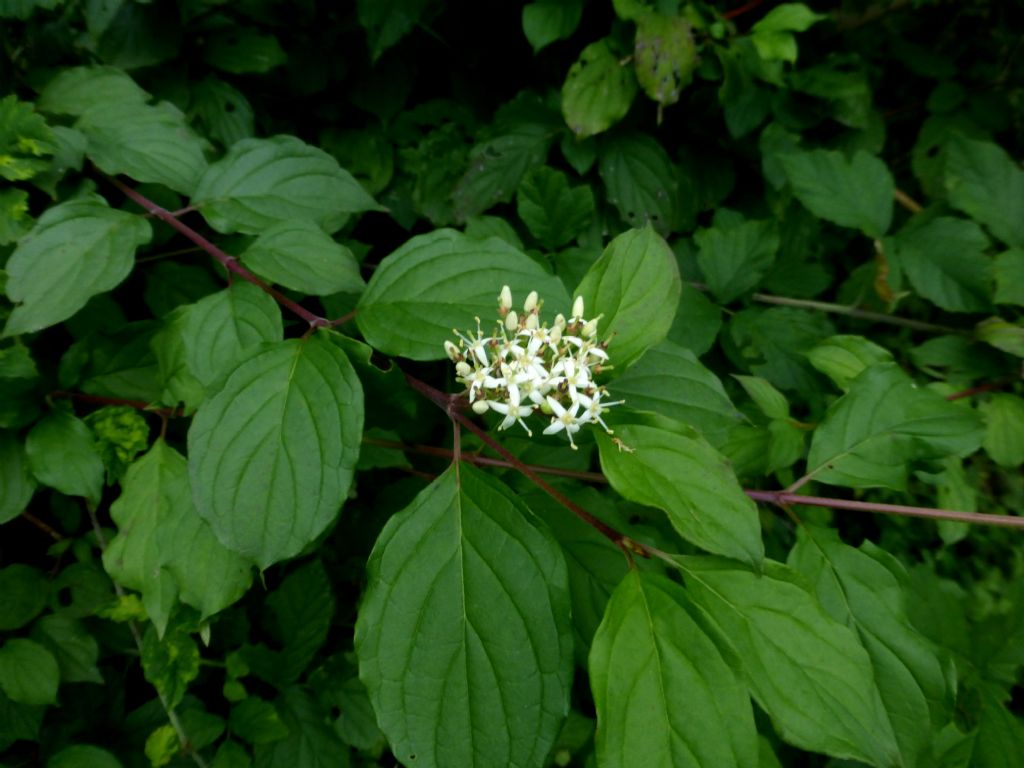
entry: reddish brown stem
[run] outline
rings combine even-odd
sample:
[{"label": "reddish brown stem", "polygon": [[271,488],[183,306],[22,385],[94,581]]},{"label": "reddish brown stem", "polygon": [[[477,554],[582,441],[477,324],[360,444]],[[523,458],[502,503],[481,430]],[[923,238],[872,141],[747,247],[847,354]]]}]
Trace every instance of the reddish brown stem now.
[{"label": "reddish brown stem", "polygon": [[992,383],[986,383],[947,395],[946,399],[951,401],[964,398],[983,393],[1000,389],[1000,385]]},{"label": "reddish brown stem", "polygon": [[723,12],[722,17],[727,20],[732,20],[754,9],[763,4],[764,0],[751,0],[740,7],[724,13]]},{"label": "reddish brown stem", "polygon": [[77,392],[59,390],[50,393],[48,397],[54,399],[68,398],[91,403],[105,405],[121,405],[156,414],[166,418],[175,418],[184,416],[184,412],[180,409],[164,408],[156,408],[145,401],[111,397],[93,395]]},{"label": "reddish brown stem", "polygon": [[56,541],[61,541],[64,537],[54,528],[28,511],[23,511],[20,516],[34,526],[45,533]]}]

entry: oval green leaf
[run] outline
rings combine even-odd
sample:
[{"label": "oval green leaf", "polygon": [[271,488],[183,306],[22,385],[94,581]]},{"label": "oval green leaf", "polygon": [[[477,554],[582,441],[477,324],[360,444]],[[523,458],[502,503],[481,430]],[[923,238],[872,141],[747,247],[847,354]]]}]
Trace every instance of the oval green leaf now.
[{"label": "oval green leaf", "polygon": [[0,432],[0,525],[19,516],[26,507],[34,494],[36,484],[30,472],[24,447],[13,435],[7,432]]},{"label": "oval green leaf", "polygon": [[335,241],[316,224],[307,220],[295,220],[277,224],[264,231],[255,242],[242,253],[240,258],[254,272],[272,282],[311,295],[326,295],[340,292],[359,293],[366,286],[359,272],[359,266],[352,252],[345,246]]},{"label": "oval green leaf", "polygon": [[637,89],[636,78],[632,69],[620,63],[605,40],[599,40],[583,49],[578,59],[570,68],[562,88],[562,112],[568,126],[579,139],[603,132],[625,116],[633,102]]}]

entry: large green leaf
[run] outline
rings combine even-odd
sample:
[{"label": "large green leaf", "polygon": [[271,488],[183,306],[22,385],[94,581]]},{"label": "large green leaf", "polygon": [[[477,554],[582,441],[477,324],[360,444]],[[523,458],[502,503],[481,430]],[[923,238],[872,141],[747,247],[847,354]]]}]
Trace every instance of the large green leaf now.
[{"label": "large green leaf", "polygon": [[900,232],[895,238],[897,263],[903,268],[916,292],[943,309],[956,312],[983,312],[992,310],[991,261],[985,254],[990,241],[980,226],[972,221],[950,217],[938,217],[922,225]]},{"label": "large green leaf", "polygon": [[385,526],[370,557],[368,586],[358,617],[355,637],[361,675],[396,758],[410,767],[495,765],[540,768],[545,762],[567,711],[572,669],[572,640],[566,567],[555,541],[530,523],[531,514],[509,489],[468,464],[452,466]]},{"label": "large green leaf", "polygon": [[0,431],[0,524],[10,521],[21,514],[33,496],[35,489],[35,482],[30,471],[23,444],[7,431]]},{"label": "large green leaf", "polygon": [[663,510],[678,533],[685,539],[708,551],[758,565],[765,556],[756,506],[744,493],[727,461],[693,429],[669,422],[664,426],[626,424],[617,426],[615,436],[621,445],[603,433],[596,433],[602,469],[615,490],[627,499]]},{"label": "large green leaf", "polygon": [[178,108],[167,102],[152,106],[128,100],[117,102],[104,102],[86,111],[74,125],[89,139],[85,155],[103,171],[111,175],[124,174],[137,181],[159,183],[185,195],[191,195],[207,166],[204,154],[204,143],[189,127],[184,116]]},{"label": "large green leaf", "polygon": [[441,229],[411,239],[384,259],[376,270],[358,304],[356,320],[367,342],[382,352],[420,360],[444,359],[444,341],[453,338],[453,328],[464,330],[479,316],[485,324],[497,315],[498,295],[503,285],[509,285],[514,297],[525,297],[535,289],[545,302],[545,313],[568,312],[569,299],[561,282],[522,252],[495,237],[477,241],[450,229]]},{"label": "large green leaf", "polygon": [[140,591],[148,613],[161,634],[164,630],[175,598],[199,609],[203,619],[225,608],[244,594],[251,582],[251,562],[224,547],[213,534],[208,523],[200,517],[193,503],[186,459],[160,438],[147,453],[130,466],[123,482],[123,493],[109,511],[119,530],[103,554],[104,567],[113,579],[126,587]]},{"label": "large green leaf", "polygon": [[860,760],[882,768],[900,765],[899,750],[874,680],[870,658],[851,630],[828,616],[798,574],[777,562],[765,561],[762,575],[733,562],[715,558],[681,558],[688,594],[704,610],[733,649],[756,701],[769,714],[780,737],[795,746],[839,757]]},{"label": "large green leaf", "polygon": [[0,648],[0,690],[13,701],[36,706],[56,704],[59,679],[59,668],[52,654],[42,645],[34,641],[21,638],[13,638],[6,641]]},{"label": "large green leaf", "polygon": [[598,327],[600,338],[609,339],[609,355],[616,366],[625,366],[637,359],[647,349],[664,340],[675,316],[681,290],[681,280],[674,255],[666,243],[650,225],[642,229],[630,230],[613,239],[586,273],[576,292],[585,301],[585,310],[588,317],[603,316]]},{"label": "large green leaf", "polygon": [[710,290],[721,303],[728,303],[758,285],[771,267],[780,243],[778,228],[774,221],[756,221],[750,220],[726,227],[717,226],[700,230],[693,236],[698,247],[697,262]]},{"label": "large green leaf", "polygon": [[562,87],[562,112],[569,127],[578,138],[584,138],[604,131],[623,118],[629,110],[637,90],[637,82],[632,69],[620,63],[604,38],[585,47],[576,62],[571,66]]},{"label": "large green leaf", "polygon": [[276,224],[263,231],[254,243],[239,256],[245,264],[260,276],[291,289],[313,295],[325,295],[341,292],[358,293],[366,286],[359,272],[359,267],[351,250],[331,238],[315,223],[302,219]]},{"label": "large green leaf", "polygon": [[965,456],[979,447],[984,433],[980,419],[972,410],[947,401],[937,393],[916,387],[910,378],[893,362],[870,366],[853,381],[847,394],[833,404],[814,433],[807,464],[808,473],[820,482],[851,487],[887,487],[899,490],[905,489],[908,461],[914,459],[941,458],[950,455]]},{"label": "large green leaf", "polygon": [[103,66],[64,68],[48,83],[40,95],[37,105],[42,112],[79,116],[91,110],[101,107],[130,104],[143,105],[149,100],[149,94],[135,83],[131,77],[117,67]]},{"label": "large green leaf", "polygon": [[741,418],[717,376],[702,364],[691,351],[668,341],[647,350],[640,359],[610,383],[609,388],[616,398],[624,398],[631,409],[653,411],[694,427],[706,435],[718,433],[737,423]]},{"label": "large green leaf", "polygon": [[626,133],[613,136],[601,142],[599,148],[599,172],[606,189],[607,201],[615,207],[630,226],[639,227],[649,223],[662,235],[685,228],[692,220],[696,212],[693,205],[684,206],[676,169],[664,148],[650,135],[639,133]]},{"label": "large green leaf", "polygon": [[122,282],[131,271],[136,248],[151,239],[150,223],[138,216],[111,209],[99,198],[84,198],[69,201],[50,208],[41,216],[29,234],[24,237],[7,261],[6,295],[16,304],[3,330],[6,336],[41,330],[73,316],[94,295],[110,290]]},{"label": "large green leaf", "polygon": [[235,143],[223,158],[210,166],[199,182],[191,201],[215,230],[225,233],[238,232],[257,234],[272,224],[297,219],[313,221],[330,233],[341,228],[349,214],[381,209],[350,173],[341,168],[332,156],[291,136],[278,136],[268,139],[248,139]]},{"label": "large green leaf", "polygon": [[297,554],[335,520],[351,483],[363,427],[363,394],[358,378],[344,353],[321,332],[311,337],[261,345],[248,354],[217,394],[202,404],[188,432],[189,466],[196,506],[225,547],[254,559],[261,568]]},{"label": "large green leaf", "polygon": [[891,224],[893,208],[894,181],[891,174],[883,161],[861,150],[848,159],[839,152],[826,150],[814,150],[781,155],[779,159],[796,197],[815,215],[841,226],[859,229],[870,237],[878,238],[884,235]]},{"label": "large green leaf", "polygon": [[956,694],[956,676],[951,657],[937,648],[912,626],[906,612],[906,593],[901,582],[907,579],[898,561],[867,542],[859,550],[842,543],[836,532],[826,529],[801,527],[798,542],[789,555],[789,564],[807,576],[814,585],[819,600],[832,617],[855,631],[866,649],[874,671],[874,677],[903,758],[903,766],[932,766],[929,751],[933,735],[952,717]]},{"label": "large green leaf", "polygon": [[99,502],[104,480],[104,467],[92,433],[83,421],[66,411],[54,411],[35,424],[27,436],[25,447],[30,468],[39,482],[70,496],[80,496],[95,504]]},{"label": "large green leaf", "polygon": [[702,768],[706,766],[755,766],[758,762],[756,732],[750,700],[742,682],[724,660],[714,641],[705,634],[685,607],[689,601],[683,588],[663,576],[630,570],[609,601],[604,620],[595,635],[589,661],[590,680],[598,718],[596,749],[599,764],[604,768],[643,766],[653,768]]},{"label": "large green leaf", "polygon": [[993,143],[957,136],[947,145],[944,184],[951,204],[987,226],[996,237],[1011,246],[1024,246],[1024,170],[999,146]]}]

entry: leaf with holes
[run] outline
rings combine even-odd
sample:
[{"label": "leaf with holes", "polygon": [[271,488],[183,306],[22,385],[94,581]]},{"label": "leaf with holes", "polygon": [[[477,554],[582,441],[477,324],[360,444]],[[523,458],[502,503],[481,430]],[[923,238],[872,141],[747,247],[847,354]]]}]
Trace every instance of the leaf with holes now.
[{"label": "leaf with holes", "polygon": [[571,66],[562,87],[562,112],[568,126],[578,138],[585,138],[605,131],[624,117],[632,104],[637,90],[636,78],[631,68],[621,65],[606,40],[600,40],[585,47],[576,62]]},{"label": "leaf with holes", "polygon": [[665,150],[653,137],[639,133],[618,134],[600,143],[599,151],[599,172],[606,189],[607,198],[629,225],[639,227],[649,223],[662,235],[687,227],[696,214],[694,204],[684,205],[676,169]]}]

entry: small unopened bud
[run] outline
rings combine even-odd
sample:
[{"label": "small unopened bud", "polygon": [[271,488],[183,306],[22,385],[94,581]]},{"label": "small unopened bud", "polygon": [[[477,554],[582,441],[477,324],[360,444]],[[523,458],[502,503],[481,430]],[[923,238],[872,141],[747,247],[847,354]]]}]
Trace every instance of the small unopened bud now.
[{"label": "small unopened bud", "polygon": [[444,348],[446,353],[453,362],[457,362],[462,359],[462,355],[458,347],[450,341],[444,341]]},{"label": "small unopened bud", "polygon": [[567,324],[566,318],[560,312],[556,317],[554,321],[554,327],[559,328],[564,330]]},{"label": "small unopened bud", "polygon": [[464,361],[459,361],[461,362],[456,363],[456,372],[458,376],[464,378],[468,378],[472,373],[472,369],[469,364]]},{"label": "small unopened bud", "polygon": [[503,313],[504,313],[511,309],[512,305],[512,299],[510,287],[508,285],[504,285],[501,290],[499,297],[499,306]]},{"label": "small unopened bud", "polygon": [[507,315],[504,322],[506,330],[513,332],[518,330],[519,324],[519,320],[516,312],[512,309]]},{"label": "small unopened bud", "polygon": [[537,308],[539,297],[537,291],[531,291],[524,303],[524,312],[533,312]]},{"label": "small unopened bud", "polygon": [[562,326],[556,325],[549,331],[549,339],[552,344],[556,345],[560,342],[562,334]]},{"label": "small unopened bud", "polygon": [[481,415],[485,413],[489,410],[489,407],[486,400],[478,399],[471,406],[473,411],[478,414]]},{"label": "small unopened bud", "polygon": [[582,296],[578,296],[575,300],[572,307],[572,314],[573,318],[582,318],[584,311],[584,301]]},{"label": "small unopened bud", "polygon": [[525,324],[525,328],[529,330],[536,330],[539,326],[539,320],[537,315],[530,313],[526,318]]},{"label": "small unopened bud", "polygon": [[584,325],[582,333],[586,338],[593,338],[597,333],[597,327],[599,318],[595,318],[590,320]]}]

